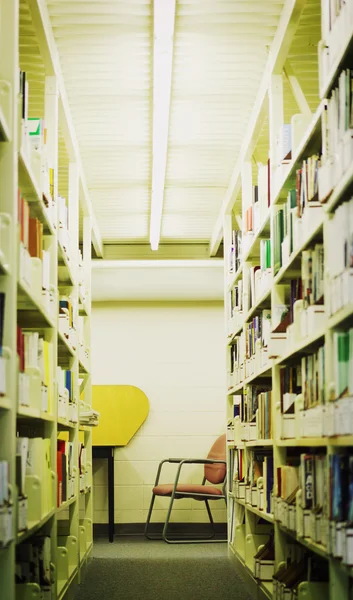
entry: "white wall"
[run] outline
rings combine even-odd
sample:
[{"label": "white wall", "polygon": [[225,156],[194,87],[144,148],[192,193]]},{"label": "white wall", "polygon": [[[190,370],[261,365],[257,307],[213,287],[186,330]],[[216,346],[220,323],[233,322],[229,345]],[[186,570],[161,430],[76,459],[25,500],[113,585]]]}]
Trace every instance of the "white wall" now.
[{"label": "white wall", "polygon": [[[174,456],[189,456],[204,457],[215,439],[225,428],[225,345],[223,307],[220,302],[206,303],[94,303],[92,313],[92,354],[93,384],[128,384],[138,386],[149,398],[150,412],[145,423],[126,447],[115,450],[115,523],[136,523],[145,521],[158,464],[161,459]],[[94,461],[94,519],[97,524],[107,522],[106,461]],[[207,520],[203,505],[191,500],[179,500],[174,511],[174,520],[200,522]],[[165,518],[167,499],[156,499],[154,521],[161,522]],[[201,483],[202,473],[199,468],[189,467],[185,480]],[[225,521],[224,503],[213,502],[214,516],[218,521]],[[175,468],[168,465],[163,482],[172,482]]]}]

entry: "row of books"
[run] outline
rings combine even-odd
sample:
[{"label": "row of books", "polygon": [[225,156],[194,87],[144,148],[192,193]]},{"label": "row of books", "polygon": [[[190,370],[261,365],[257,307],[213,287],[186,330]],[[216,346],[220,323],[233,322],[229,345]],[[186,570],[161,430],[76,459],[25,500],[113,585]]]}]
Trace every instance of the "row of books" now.
[{"label": "row of books", "polygon": [[250,358],[255,354],[258,349],[267,347],[271,336],[271,311],[267,309],[262,310],[260,315],[256,315],[252,320],[245,325],[245,358]]},{"label": "row of books", "polygon": [[298,457],[290,456],[289,464],[278,467],[276,475],[276,485],[277,497],[274,503],[275,509],[275,518],[281,522],[289,529],[297,532],[301,537],[310,538],[316,543],[320,543],[326,548],[328,553],[342,559],[345,564],[353,565],[353,553],[349,542],[353,526],[353,456],[343,451],[332,454],[302,454]]},{"label": "row of books", "polygon": [[[250,486],[251,492],[249,496],[250,504],[255,505],[261,510],[267,513],[271,513],[271,496],[273,488],[274,477],[273,460],[273,453],[272,449],[257,449],[249,452],[247,464],[247,471],[245,481],[245,495],[247,491],[247,486]],[[254,487],[261,492],[257,496],[257,504],[254,503]]]},{"label": "row of books", "polygon": [[300,364],[292,365],[287,365],[281,368],[280,373],[280,388],[281,410],[282,414],[287,414],[294,413],[294,402],[299,393],[303,395],[303,408],[306,410],[318,405],[324,405],[326,400],[325,395],[326,384],[325,373],[325,347],[321,346],[312,354],[306,355],[301,358]]},{"label": "row of books", "polygon": [[230,373],[234,373],[235,370],[240,368],[244,361],[245,353],[245,335],[243,330],[239,335],[235,337],[233,343],[230,348]]},{"label": "row of books", "polygon": [[49,220],[56,227],[56,207],[54,195],[54,170],[49,162],[46,142],[47,134],[44,121],[41,117],[28,117],[29,87],[27,73],[21,70],[20,75],[20,90],[19,97],[21,104],[19,130],[21,139],[20,142],[21,151],[29,162],[31,168],[43,199]]},{"label": "row of books", "polygon": [[39,520],[45,516],[54,506],[54,501],[52,495],[52,468],[51,463],[50,438],[32,437],[16,437],[16,483],[18,490],[19,501],[18,522],[18,530],[27,529],[27,521]]},{"label": "row of books", "polygon": [[[264,295],[269,293],[272,280],[272,276],[271,269],[263,267],[263,265],[253,265],[248,268],[247,287],[243,289],[247,296],[244,300],[245,311],[251,309]],[[268,251],[272,251],[270,247]]]},{"label": "row of books", "polygon": [[295,203],[294,204],[293,191],[292,189],[289,193],[291,200],[290,204],[291,208],[296,207],[296,216],[299,218],[303,217],[305,211],[308,206],[312,206],[314,202],[318,202],[319,198],[319,183],[318,176],[321,163],[321,158],[319,154],[315,154],[303,160],[301,168],[296,171]]},{"label": "row of books", "polygon": [[51,555],[51,538],[48,536],[33,536],[30,540],[16,546],[16,555],[15,578],[17,593],[21,595],[20,588],[26,584],[36,584],[40,587],[41,593],[41,598],[52,599],[52,592],[51,587],[54,582],[52,573],[51,564],[52,560]]},{"label": "row of books", "polygon": [[314,554],[310,554],[297,544],[287,544],[286,549],[292,551],[294,555],[293,559],[289,558],[285,561],[283,561],[276,571],[274,571],[272,579],[273,583],[273,600],[294,600],[299,597],[301,584],[304,584],[305,594],[309,594],[311,598],[318,597],[323,598],[327,598],[329,593],[329,569],[328,562]]},{"label": "row of books", "polygon": [[338,87],[332,90],[331,96],[327,103],[327,130],[323,132],[327,134],[327,139],[323,139],[323,145],[326,145],[329,156],[333,156],[339,152],[339,145],[343,140],[345,133],[353,127],[353,71],[350,69],[345,69],[340,74],[338,82]]},{"label": "row of books", "polygon": [[57,505],[58,507],[64,502],[72,498],[75,494],[74,461],[74,443],[60,439],[57,442]]},{"label": "row of books", "polygon": [[38,258],[41,262],[41,286],[43,291],[49,291],[50,287],[50,251],[44,248],[43,225],[38,218],[30,216],[30,208],[28,203],[22,195],[20,190],[18,190],[18,216],[20,243],[20,279],[24,279],[31,288],[32,282],[32,264],[30,259]]},{"label": "row of books", "polygon": [[[273,265],[275,275],[282,267],[287,264],[293,251],[301,241],[301,234],[305,236],[300,227],[304,219],[303,214],[298,213],[298,205],[293,203],[294,191],[289,192],[287,203],[282,206],[275,207],[272,226],[273,228],[273,253],[274,261]],[[305,210],[305,217],[307,214],[307,228],[310,229],[312,222],[316,222],[318,213],[319,215],[322,209],[318,203],[314,201],[310,201],[309,208]],[[315,211],[315,213],[308,212],[312,207]],[[303,211],[305,207],[301,207],[300,210]]]},{"label": "row of books", "polygon": [[[244,389],[244,394],[235,396],[237,404],[234,408],[234,413],[236,408],[237,410],[234,416],[240,416],[240,422],[247,422],[249,423],[255,420],[257,412],[260,408],[260,405],[262,410],[262,405],[267,395],[266,402],[269,408],[271,400],[271,391],[270,386],[260,385],[247,385]],[[270,436],[264,436],[262,439]]]},{"label": "row of books", "polygon": [[230,479],[229,487],[235,498],[243,500],[248,504],[268,514],[272,514],[272,502],[271,498],[273,489],[274,470],[273,469],[273,453],[271,449],[249,449],[246,462],[243,449],[236,448],[230,455],[230,465],[229,469]]},{"label": "row of books", "polygon": [[[285,332],[289,326],[295,322],[295,306],[300,307],[301,313],[305,312],[308,307],[321,307],[320,311],[324,310],[324,289],[325,285],[324,258],[324,250],[322,244],[316,244],[314,248],[303,251],[301,257],[301,278],[291,279],[289,283],[289,294],[284,295],[282,299],[288,298],[289,302],[284,304],[276,304],[272,313],[272,331],[276,333]],[[303,336],[307,336],[307,323],[305,323],[305,313],[301,317],[300,327]],[[303,300],[301,306],[296,302],[299,300]]]},{"label": "row of books", "polygon": [[[353,70],[348,68],[341,71],[338,80],[338,85],[332,90],[331,95],[326,101],[322,117],[322,164],[319,173],[319,197],[321,202],[326,202],[343,175],[351,168],[353,147],[351,133],[351,129],[353,125]],[[322,52],[323,75],[330,68],[330,63],[334,56],[330,49]],[[333,43],[338,51],[342,36],[338,36]],[[344,24],[346,26],[349,18],[353,26],[353,16],[349,16]],[[346,10],[351,12],[350,3],[347,3]]]},{"label": "row of books", "polygon": [[[19,372],[18,389],[19,404],[25,406],[31,406],[31,396],[30,381],[32,375],[36,377],[38,372],[40,379],[40,388],[39,392],[41,399],[39,409],[45,412],[51,412],[52,408],[52,381],[53,349],[52,344],[40,336],[38,332],[26,331],[17,326],[17,353],[19,360]],[[37,398],[35,403],[37,404],[39,399]]]}]

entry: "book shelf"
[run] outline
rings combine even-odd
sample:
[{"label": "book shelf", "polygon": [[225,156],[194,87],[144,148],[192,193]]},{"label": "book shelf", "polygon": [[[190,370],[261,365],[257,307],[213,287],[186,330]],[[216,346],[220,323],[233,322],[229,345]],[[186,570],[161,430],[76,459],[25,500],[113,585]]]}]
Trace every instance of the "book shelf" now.
[{"label": "book shelf", "polygon": [[[45,5],[41,0],[0,0],[0,47],[2,59],[0,69],[0,577],[3,598],[22,600],[44,597],[51,600],[74,597],[75,586],[81,582],[92,549],[92,429],[79,416],[91,408],[90,344],[92,212],[69,113],[53,37]],[[38,570],[33,578],[32,565]]]},{"label": "book shelf", "polygon": [[[229,552],[258,598],[351,598],[353,586],[353,495],[353,278],[353,156],[352,152],[353,110],[353,4],[308,0],[285,4],[284,11],[291,11],[282,47],[270,58],[267,72],[266,101],[260,111],[255,108],[252,120],[253,129],[242,151],[231,203],[224,214],[225,295],[227,348],[228,512]],[[309,20],[317,54],[308,65],[296,46]],[[298,78],[288,83],[286,69],[287,59],[303,66],[294,71]],[[309,70],[316,83],[316,92],[307,88],[306,74]]]}]

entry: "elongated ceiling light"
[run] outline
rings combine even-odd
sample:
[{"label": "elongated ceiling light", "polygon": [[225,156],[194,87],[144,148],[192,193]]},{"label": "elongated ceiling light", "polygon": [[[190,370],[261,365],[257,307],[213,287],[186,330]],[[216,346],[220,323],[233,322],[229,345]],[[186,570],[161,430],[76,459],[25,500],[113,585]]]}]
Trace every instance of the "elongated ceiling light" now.
[{"label": "elongated ceiling light", "polygon": [[150,242],[152,250],[158,250],[160,237],[163,206],[168,143],[169,117],[170,107],[173,57],[173,44],[176,0],[154,0],[154,36],[153,59],[153,131],[152,154],[152,185],[150,231]]}]

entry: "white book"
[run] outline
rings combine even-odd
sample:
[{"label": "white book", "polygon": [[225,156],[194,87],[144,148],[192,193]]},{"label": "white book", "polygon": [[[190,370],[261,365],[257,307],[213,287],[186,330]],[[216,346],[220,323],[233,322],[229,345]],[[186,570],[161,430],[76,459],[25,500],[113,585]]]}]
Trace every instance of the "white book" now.
[{"label": "white book", "polygon": [[43,249],[42,254],[42,289],[45,290],[49,290],[50,288],[50,252]]},{"label": "white book", "polygon": [[28,449],[26,471],[26,475],[36,475],[41,478],[42,474],[43,458],[43,438],[36,437],[38,438],[29,438],[28,443]]},{"label": "white book", "polygon": [[38,354],[39,332],[24,332],[24,341],[25,363],[25,368],[38,368]]},{"label": "white book", "polygon": [[18,494],[23,495],[25,490],[25,480],[27,468],[28,449],[29,445],[29,438],[25,437],[16,437],[16,456],[20,456],[20,461],[21,475],[20,473],[21,481],[21,489]]}]

